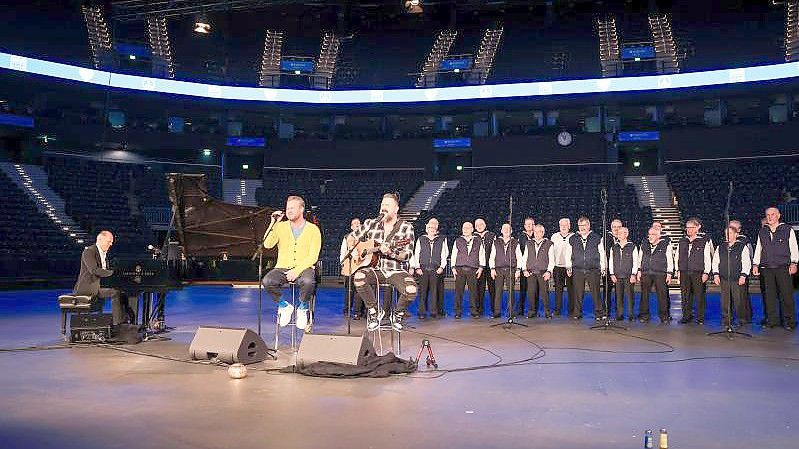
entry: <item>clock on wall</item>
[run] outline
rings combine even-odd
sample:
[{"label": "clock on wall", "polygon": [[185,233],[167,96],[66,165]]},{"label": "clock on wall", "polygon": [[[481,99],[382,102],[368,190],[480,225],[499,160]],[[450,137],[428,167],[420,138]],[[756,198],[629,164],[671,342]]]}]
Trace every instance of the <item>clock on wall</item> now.
[{"label": "clock on wall", "polygon": [[557,136],[557,142],[562,146],[567,146],[571,145],[573,141],[573,137],[572,134],[567,131],[561,131]]}]

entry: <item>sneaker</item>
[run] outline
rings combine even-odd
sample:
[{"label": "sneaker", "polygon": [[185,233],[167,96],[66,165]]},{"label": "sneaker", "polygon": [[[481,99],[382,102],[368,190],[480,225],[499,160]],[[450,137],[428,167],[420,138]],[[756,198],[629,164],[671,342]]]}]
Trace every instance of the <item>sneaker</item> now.
[{"label": "sneaker", "polygon": [[296,313],[295,326],[299,329],[304,330],[308,327],[309,321],[309,311],[308,304],[302,301],[297,308]]},{"label": "sneaker", "polygon": [[290,323],[292,314],[294,310],[293,306],[284,300],[281,300],[278,304],[278,322],[280,327],[285,327]]},{"label": "sneaker", "polygon": [[403,330],[403,326],[402,322],[406,312],[398,311],[393,313],[390,317],[390,319],[392,326],[395,331],[400,332]]},{"label": "sneaker", "polygon": [[379,314],[377,310],[373,308],[369,308],[367,314],[367,331],[374,331],[378,329],[382,320],[384,316],[384,311],[381,310]]}]

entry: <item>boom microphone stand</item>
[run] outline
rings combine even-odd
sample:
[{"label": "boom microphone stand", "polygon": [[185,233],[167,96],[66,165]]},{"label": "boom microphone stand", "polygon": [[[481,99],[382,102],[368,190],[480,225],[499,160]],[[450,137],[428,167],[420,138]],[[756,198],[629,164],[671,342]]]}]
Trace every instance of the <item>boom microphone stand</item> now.
[{"label": "boom microphone stand", "polygon": [[[610,319],[610,295],[609,282],[610,282],[608,265],[602,277],[602,298],[605,310],[605,318],[603,323],[597,324],[590,327],[590,329],[597,329],[610,330],[612,329],[629,330],[625,327],[618,324]],[[607,217],[607,189],[604,185],[601,191],[602,213],[602,242],[606,260],[610,253],[608,250]],[[615,300],[619,301],[618,296]]]},{"label": "boom microphone stand", "polygon": [[[509,258],[510,267],[509,270],[509,275],[510,281],[508,286],[509,290],[508,307],[508,319],[504,322],[492,324],[490,327],[502,326],[506,329],[510,329],[515,325],[525,327],[529,327],[527,324],[521,323],[515,321],[514,294],[516,279],[516,271],[517,267],[515,267],[513,261],[515,258],[515,250],[514,255]],[[513,198],[511,194],[509,198],[509,211],[508,222],[512,224],[513,208]]]},{"label": "boom microphone stand", "polygon": [[[736,281],[734,285],[730,285],[731,289],[729,297],[728,312],[727,322],[725,328],[719,331],[706,333],[707,336],[725,335],[729,339],[733,339],[734,335],[739,335],[751,338],[753,335],[735,330],[732,325],[732,289],[736,288],[740,288]],[[729,214],[732,192],[733,194],[733,181],[730,180],[727,200],[724,214],[725,226],[724,236],[727,241],[727,234],[730,220]],[[730,266],[731,243],[727,242],[727,255],[728,259],[727,268],[727,282],[732,284]],[[721,291],[722,300],[724,295]],[[740,314],[740,310],[735,312]]]},{"label": "boom microphone stand", "polygon": [[263,257],[264,243],[271,232],[277,221],[272,221],[266,231],[256,251],[251,258],[252,261],[258,258],[258,280],[259,288],[257,320],[258,324],[257,328],[259,337],[261,335],[262,319],[262,304],[263,282],[263,272],[262,274],[263,267],[262,263]]}]

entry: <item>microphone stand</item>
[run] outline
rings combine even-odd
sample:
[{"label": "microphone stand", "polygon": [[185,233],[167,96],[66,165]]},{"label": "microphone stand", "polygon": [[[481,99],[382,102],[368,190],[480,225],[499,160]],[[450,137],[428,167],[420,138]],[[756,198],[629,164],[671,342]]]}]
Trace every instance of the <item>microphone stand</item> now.
[{"label": "microphone stand", "polygon": [[[605,272],[602,276],[602,299],[605,311],[605,317],[604,322],[591,326],[590,329],[598,329],[609,330],[613,329],[628,330],[627,328],[621,325],[617,324],[615,320],[611,321],[610,316],[610,312],[609,265],[608,261]],[[602,245],[605,252],[605,258],[608,259],[608,253],[612,258],[612,254],[608,250],[607,217],[607,188],[603,186],[601,191],[602,213]],[[616,300],[618,303],[619,299],[617,296]]]},{"label": "microphone stand", "polygon": [[[732,292],[734,288],[740,288],[736,281],[732,285],[730,260],[731,250],[731,242],[727,241],[727,282],[730,283],[730,291],[728,309],[728,314],[726,326],[722,330],[714,332],[710,332],[705,335],[710,336],[723,335],[732,340],[736,334],[750,338],[754,337],[750,334],[735,330],[732,325]],[[728,234],[730,218],[729,214],[732,192],[733,194],[733,181],[730,179],[726,205],[724,214],[725,228],[723,235],[728,241]],[[721,257],[721,250],[719,247],[719,257]],[[724,293],[720,292],[723,300]],[[740,314],[740,310],[735,312]]]},{"label": "microphone stand", "polygon": [[258,258],[258,278],[259,292],[258,301],[257,324],[257,331],[259,336],[261,335],[262,321],[262,304],[263,282],[263,275],[262,271],[263,267],[262,263],[263,255],[264,243],[269,235],[270,235],[273,228],[277,221],[272,221],[265,232],[265,233],[259,244],[258,248],[251,258],[251,262]]},{"label": "microphone stand", "polygon": [[[514,267],[513,261],[515,258],[515,249],[513,255],[509,257],[509,273],[510,281],[508,286],[509,290],[508,307],[508,318],[505,322],[497,323],[490,326],[491,327],[501,326],[506,329],[510,329],[515,325],[525,327],[530,327],[526,324],[517,322],[515,320],[514,294],[516,278],[516,270],[519,267]],[[510,194],[509,201],[509,212],[508,221],[512,227],[513,205],[513,198]],[[511,247],[512,239],[508,244],[509,248]],[[519,244],[517,240],[517,246]]]},{"label": "microphone stand", "polygon": [[347,283],[346,296],[347,322],[347,334],[351,335],[351,327],[352,315],[351,311],[352,307],[352,299],[353,269],[353,252],[359,241],[356,241],[354,247],[347,247],[347,254],[340,264],[343,267],[346,262],[349,268],[349,282]]}]

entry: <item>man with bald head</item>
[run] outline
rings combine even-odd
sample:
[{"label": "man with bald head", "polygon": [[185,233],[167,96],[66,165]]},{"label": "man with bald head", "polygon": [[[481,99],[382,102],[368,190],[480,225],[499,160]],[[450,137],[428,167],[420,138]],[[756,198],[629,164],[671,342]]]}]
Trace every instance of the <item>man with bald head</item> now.
[{"label": "man with bald head", "polygon": [[566,315],[570,314],[573,307],[574,296],[573,291],[573,284],[567,274],[568,270],[571,266],[571,246],[569,241],[573,234],[570,219],[564,217],[559,220],[559,232],[554,233],[550,239],[553,243],[554,255],[554,267],[552,275],[555,297],[554,305],[552,312],[556,315],[561,315],[562,299],[564,287],[567,291],[568,300],[567,298]]},{"label": "man with bald head", "polygon": [[110,298],[112,303],[113,325],[129,322],[135,323],[135,315],[137,307],[137,298],[130,298],[124,297],[125,301],[122,300],[124,295],[119,290],[110,288],[100,288],[100,279],[113,275],[113,270],[109,269],[107,254],[114,242],[114,236],[110,231],[104,230],[96,236],[96,244],[85,248],[81,256],[81,266],[79,275],[73,290],[74,295],[90,296],[96,298]]},{"label": "man with bald head", "polygon": [[485,219],[477,218],[474,223],[475,235],[479,237],[481,241],[484,260],[486,260],[482,273],[478,275],[477,286],[478,312],[481,316],[484,312],[485,291],[488,290],[490,299],[489,302],[491,309],[491,316],[495,314],[493,307],[493,300],[495,292],[495,285],[493,280],[490,275],[490,270],[487,264],[496,235],[492,232],[487,230]]},{"label": "man with bald head", "polygon": [[485,256],[480,237],[474,234],[472,223],[467,221],[462,224],[462,235],[455,239],[451,253],[451,261],[452,271],[455,278],[455,304],[454,311],[456,320],[462,317],[462,310],[464,287],[469,286],[470,311],[472,318],[479,318],[478,299],[482,299],[477,290],[477,280],[480,276],[486,263]]},{"label": "man with bald head", "polygon": [[799,250],[795,233],[791,226],[780,221],[781,215],[777,208],[771,207],[766,210],[766,226],[760,229],[757,240],[753,262],[753,273],[757,275],[762,272],[762,278],[766,286],[765,299],[768,319],[767,326],[773,328],[780,324],[778,320],[782,317],[782,324],[786,330],[793,331],[796,326],[795,306],[793,296],[793,287],[791,277],[797,273],[797,263],[799,263]]},{"label": "man with bald head", "polygon": [[[437,318],[444,305],[439,305],[439,300],[443,298],[439,291],[442,286],[439,281],[443,278],[449,252],[447,238],[439,234],[439,221],[435,218],[430,218],[426,225],[426,233],[417,239],[413,256],[409,264],[417,276],[419,288],[418,319],[425,319],[428,309],[432,318]],[[428,293],[430,298],[428,304]]]}]

